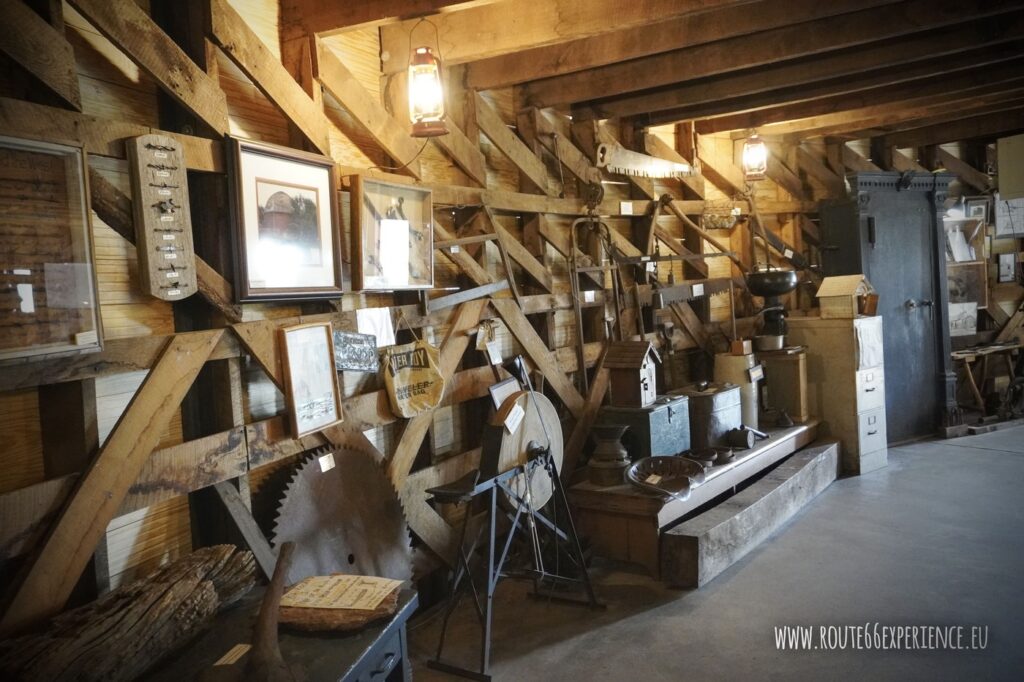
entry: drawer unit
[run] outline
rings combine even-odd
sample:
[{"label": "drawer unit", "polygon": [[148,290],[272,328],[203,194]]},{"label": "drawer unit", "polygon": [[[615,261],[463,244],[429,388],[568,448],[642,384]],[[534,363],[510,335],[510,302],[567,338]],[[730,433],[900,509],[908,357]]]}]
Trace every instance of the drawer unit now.
[{"label": "drawer unit", "polygon": [[884,370],[880,367],[856,371],[856,396],[858,413],[885,406]]},{"label": "drawer unit", "polygon": [[886,447],[886,428],[885,411],[884,406],[858,414],[858,450],[862,452],[869,452]]}]

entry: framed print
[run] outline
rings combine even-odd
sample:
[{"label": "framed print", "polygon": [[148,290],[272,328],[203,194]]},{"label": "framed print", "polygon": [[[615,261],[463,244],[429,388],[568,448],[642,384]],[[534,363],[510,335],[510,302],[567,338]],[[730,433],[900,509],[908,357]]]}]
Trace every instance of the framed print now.
[{"label": "framed print", "polygon": [[987,261],[974,261],[964,263],[947,263],[947,288],[950,303],[961,303],[974,302],[979,310],[988,307]]},{"label": "framed print", "polygon": [[102,343],[92,239],[86,154],[81,147],[0,136],[0,197],[4,198],[0,219],[0,361],[39,356],[98,351]]},{"label": "framed print", "polygon": [[354,244],[353,273],[354,287],[359,290],[408,290],[433,288],[433,237],[432,194],[430,190],[412,186],[382,182],[354,175],[351,184],[352,239]]},{"label": "framed print", "polygon": [[229,171],[236,271],[235,288],[237,302],[339,297],[342,292],[342,264],[341,239],[337,216],[337,181],[334,161],[326,157],[283,147],[229,137]]},{"label": "framed print", "polygon": [[988,225],[988,209],[989,201],[987,197],[978,197],[970,198],[965,199],[965,218],[970,219],[976,219],[980,220],[982,225]]},{"label": "framed print", "polygon": [[295,325],[279,329],[280,349],[285,377],[286,397],[289,409],[293,437],[297,438],[343,421],[343,416],[335,364],[332,324],[328,322]]},{"label": "framed print", "polygon": [[999,239],[1006,238],[1024,238],[1024,198],[1008,200],[1004,199],[997,193],[994,197],[994,212],[995,238]]}]

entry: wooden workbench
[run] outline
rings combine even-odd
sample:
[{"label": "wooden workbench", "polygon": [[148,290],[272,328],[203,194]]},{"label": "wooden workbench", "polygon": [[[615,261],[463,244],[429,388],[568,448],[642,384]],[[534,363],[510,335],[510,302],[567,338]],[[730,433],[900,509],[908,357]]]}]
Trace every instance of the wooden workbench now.
[{"label": "wooden workbench", "polygon": [[769,430],[769,439],[759,442],[749,451],[740,451],[732,462],[711,468],[707,473],[705,482],[693,488],[688,500],[664,499],[647,493],[628,483],[607,487],[598,486],[587,481],[572,486],[569,491],[580,533],[589,537],[597,554],[609,558],[633,562],[645,566],[653,576],[658,577],[660,569],[659,552],[661,533],[679,522],[689,513],[789,455],[816,440],[818,420],[786,428]]},{"label": "wooden workbench", "polygon": [[[1002,356],[1005,360],[1008,374],[1011,380],[1014,378],[1014,364],[1012,358],[1024,345],[1016,341],[1006,341],[955,351],[950,354],[955,367],[957,363],[962,363],[964,378],[968,384],[975,402],[974,406],[981,411],[983,416],[987,415],[986,405],[981,391],[988,377],[988,370],[989,358],[994,355]],[[980,383],[974,373],[974,364],[980,360],[981,367]]]}]

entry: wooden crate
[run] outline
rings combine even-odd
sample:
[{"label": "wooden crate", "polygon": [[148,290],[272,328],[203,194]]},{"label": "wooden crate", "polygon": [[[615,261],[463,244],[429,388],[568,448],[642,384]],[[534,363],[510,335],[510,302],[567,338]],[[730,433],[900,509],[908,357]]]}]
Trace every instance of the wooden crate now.
[{"label": "wooden crate", "polygon": [[807,358],[806,351],[792,354],[759,354],[759,359],[765,371],[766,393],[765,406],[775,410],[785,410],[794,421],[802,423],[807,421],[811,418],[807,382]]}]

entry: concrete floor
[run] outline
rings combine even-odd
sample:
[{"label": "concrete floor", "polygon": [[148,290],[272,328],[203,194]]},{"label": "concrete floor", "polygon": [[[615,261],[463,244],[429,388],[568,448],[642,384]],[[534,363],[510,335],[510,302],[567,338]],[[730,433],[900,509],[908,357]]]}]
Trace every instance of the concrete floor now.
[{"label": "concrete floor", "polygon": [[[835,482],[783,529],[699,592],[671,590],[625,566],[600,566],[596,578],[600,598],[609,606],[606,612],[592,612],[582,607],[526,600],[526,584],[505,580],[497,593],[491,674],[498,680],[761,680],[903,680],[1024,679],[1024,427],[950,441],[921,442],[890,449],[887,469]],[[774,627],[784,625],[856,625],[864,623],[888,625],[988,626],[988,647],[982,651],[779,651],[775,647]],[[410,638],[417,680],[458,680],[428,669],[423,665],[436,646],[440,620],[427,614],[413,623]],[[450,627],[451,657],[466,663],[475,661],[477,629],[467,601]]]}]

